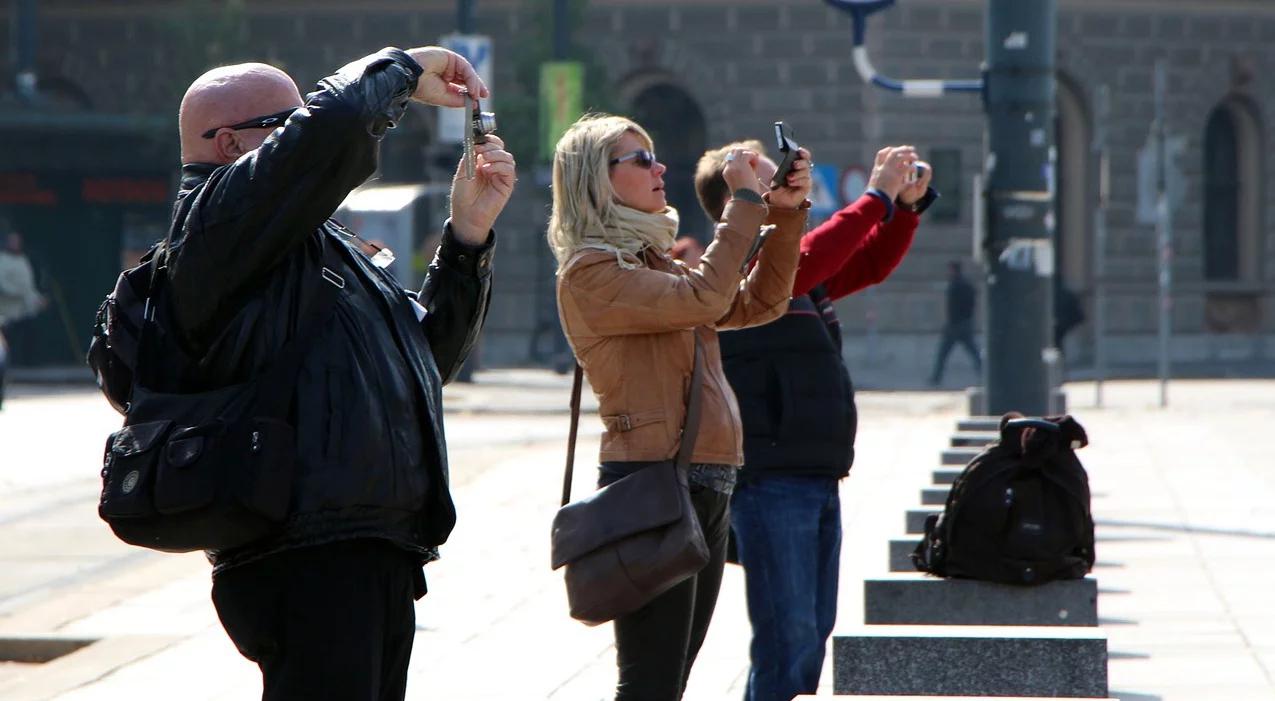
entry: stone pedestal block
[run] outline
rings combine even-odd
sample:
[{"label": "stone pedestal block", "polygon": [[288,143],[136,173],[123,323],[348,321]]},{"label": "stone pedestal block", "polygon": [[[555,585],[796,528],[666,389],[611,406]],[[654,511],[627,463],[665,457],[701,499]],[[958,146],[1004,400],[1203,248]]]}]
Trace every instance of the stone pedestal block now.
[{"label": "stone pedestal block", "polygon": [[950,489],[948,486],[943,488],[927,488],[921,490],[921,501],[922,505],[936,505],[941,506],[945,505]]},{"label": "stone pedestal block", "polygon": [[982,448],[968,447],[950,448],[941,452],[941,465],[965,465],[982,451]]},{"label": "stone pedestal block", "polygon": [[964,468],[940,468],[933,471],[932,476],[934,484],[939,485],[950,485],[954,483],[956,479],[962,472]]},{"label": "stone pedestal block", "polygon": [[942,625],[1080,626],[1098,626],[1097,583],[1093,578],[1054,581],[1038,586],[1019,586],[965,579],[946,579],[918,574],[897,574],[882,578],[867,579],[864,584],[864,622],[869,624]]},{"label": "stone pedestal block", "polygon": [[951,447],[972,447],[983,448],[989,444],[999,440],[999,433],[995,432],[960,432],[953,435],[950,440]]},{"label": "stone pedestal block", "polygon": [[860,695],[1023,696],[1081,698],[1102,698],[1107,696],[1107,638],[1100,628],[1078,627],[968,626],[876,626],[868,625],[834,635],[833,655],[834,693]]},{"label": "stone pedestal block", "polygon": [[931,508],[909,509],[905,516],[905,525],[907,534],[920,534],[924,533],[924,526],[926,518],[931,515],[940,513],[942,509]]},{"label": "stone pedestal block", "polygon": [[973,416],[958,420],[957,426],[958,432],[983,432],[998,433],[1000,417],[990,416]]},{"label": "stone pedestal block", "polygon": [[917,572],[911,559],[911,555],[920,541],[920,536],[895,538],[889,541],[889,572]]}]

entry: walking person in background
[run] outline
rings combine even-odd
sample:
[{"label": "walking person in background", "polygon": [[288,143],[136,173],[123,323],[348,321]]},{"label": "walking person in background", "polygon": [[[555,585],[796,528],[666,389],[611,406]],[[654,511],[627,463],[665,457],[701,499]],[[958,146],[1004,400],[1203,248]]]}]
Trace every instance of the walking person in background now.
[{"label": "walking person in background", "polygon": [[[623,117],[590,114],[573,125],[556,145],[553,168],[553,206],[548,239],[559,265],[557,287],[561,324],[598,400],[605,429],[601,443],[600,487],[671,457],[678,451],[697,344],[703,348],[702,416],[689,471],[691,498],[709,549],[709,562],[703,569],[635,611],[614,620],[618,675],[616,701],[676,701],[682,697],[692,665],[707,633],[720,586],[729,526],[729,502],[737,468],[743,461],[739,410],[722,372],[716,330],[763,324],[785,313],[792,287],[811,186],[808,153],[798,160],[785,186],[768,192],[758,179],[758,154],[746,148],[733,149],[724,159],[722,175],[731,195],[713,239],[696,264],[682,264],[669,257],[677,236],[678,214],[666,204],[663,176],[667,168],[655,158],[653,141],[641,126]],[[750,272],[748,266],[765,224],[774,226]]]},{"label": "walking person in background", "polygon": [[[817,690],[827,641],[836,619],[841,527],[839,484],[853,464],[857,417],[851,380],[841,355],[841,331],[831,302],[886,279],[902,260],[913,241],[919,215],[937,195],[927,187],[932,174],[927,166],[916,183],[905,182],[920,162],[913,146],[898,146],[879,151],[865,194],[801,238],[801,256],[788,312],[772,324],[720,334],[723,367],[741,408],[745,460],[731,504],[731,523],[738,560],[744,569],[748,611],[753,633],[745,701],[783,701]],[[721,173],[724,158],[737,147],[761,151],[762,143],[748,140],[707,152],[699,161],[694,184],[701,204],[712,219],[720,220],[731,195]],[[758,177],[767,182],[777,166],[763,155],[758,166]]]},{"label": "walking person in background", "polygon": [[11,230],[7,222],[0,220],[0,233],[4,245],[0,250],[0,409],[3,405],[8,359],[8,345],[5,335],[5,327],[12,323],[37,314],[47,306],[47,299],[38,292],[31,264],[25,253],[23,238],[17,231]]},{"label": "walking person in background", "polygon": [[976,296],[976,289],[963,275],[959,261],[954,260],[949,262],[949,281],[945,292],[946,312],[946,323],[943,329],[933,371],[929,379],[930,386],[938,386],[941,382],[947,358],[954,345],[959,344],[968,352],[976,372],[981,372],[981,355],[974,337],[974,319]]}]

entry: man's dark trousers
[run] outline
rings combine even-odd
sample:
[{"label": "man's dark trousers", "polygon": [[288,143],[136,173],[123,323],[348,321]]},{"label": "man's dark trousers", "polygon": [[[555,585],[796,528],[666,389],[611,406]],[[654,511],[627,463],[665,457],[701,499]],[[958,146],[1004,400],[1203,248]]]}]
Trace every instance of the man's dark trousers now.
[{"label": "man's dark trousers", "polygon": [[744,569],[748,610],[754,634],[750,649],[751,665],[745,701],[788,701],[796,695],[816,692],[828,638],[835,623],[841,532],[838,480],[834,478],[761,474],[740,480],[731,501],[731,520],[739,560]]},{"label": "man's dark trousers", "polygon": [[263,674],[263,701],[306,699],[340,699],[344,701],[400,701],[405,697],[408,665],[415,631],[414,599],[424,584],[419,558],[382,540],[362,539],[288,550],[220,573],[214,577],[212,596],[222,624],[241,654],[259,664]]}]

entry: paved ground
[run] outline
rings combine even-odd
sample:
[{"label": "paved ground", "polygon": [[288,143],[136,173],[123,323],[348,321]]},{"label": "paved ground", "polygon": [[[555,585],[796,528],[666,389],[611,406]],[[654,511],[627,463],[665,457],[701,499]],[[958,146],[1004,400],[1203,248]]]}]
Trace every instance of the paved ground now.
[{"label": "paved ground", "polygon": [[[1173,384],[1169,409],[1157,408],[1157,386],[1150,382],[1107,383],[1105,409],[1094,408],[1092,384],[1068,385],[1071,410],[1088,427],[1093,445],[1080,454],[1091,474],[1099,539],[1100,616],[1110,640],[1112,696],[1127,700],[1275,699],[1275,602],[1268,593],[1275,562],[1275,389],[1272,381],[1186,381]],[[101,442],[119,420],[97,397],[77,388],[19,390],[0,414],[0,653],[32,648],[17,638],[35,636],[98,642],[44,664],[0,663],[0,699],[246,699],[260,694],[256,668],[240,658],[221,632],[208,599],[207,566],[200,555],[164,556],[130,548],[116,542],[94,513]],[[548,569],[548,530],[560,488],[567,378],[531,371],[481,373],[479,385],[449,387],[447,401],[460,524],[441,561],[428,568],[431,592],[418,606],[419,627],[408,694],[411,699],[605,699],[615,678],[609,628],[585,628],[567,618],[560,577]],[[862,622],[861,579],[886,571],[886,540],[902,531],[904,509],[914,506],[963,407],[955,392],[861,393],[858,463],[843,487],[845,535],[840,626]],[[746,667],[747,633],[740,573],[729,567],[716,617],[686,698],[692,700],[738,699]],[[581,441],[584,462],[596,451],[596,439]],[[582,493],[591,476],[585,468],[575,488]]]}]

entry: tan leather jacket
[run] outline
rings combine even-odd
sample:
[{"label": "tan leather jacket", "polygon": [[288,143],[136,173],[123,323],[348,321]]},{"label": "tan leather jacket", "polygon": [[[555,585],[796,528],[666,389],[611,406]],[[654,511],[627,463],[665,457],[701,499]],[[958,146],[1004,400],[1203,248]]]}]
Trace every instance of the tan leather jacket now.
[{"label": "tan leather jacket", "polygon": [[[697,327],[704,348],[703,411],[692,462],[741,465],[743,461],[740,415],[736,399],[723,373],[716,330],[756,326],[773,320],[786,313],[798,260],[798,244],[806,224],[806,209],[777,209],[734,199],[727,206],[714,238],[697,266],[688,268],[663,254],[647,250],[644,267],[623,269],[612,252],[584,248],[567,261],[558,276],[558,308],[564,331],[598,399],[605,429],[601,444],[600,461],[655,461],[673,458],[679,446],[694,359],[694,331]],[[774,225],[751,272],[742,274],[763,223]]]}]

